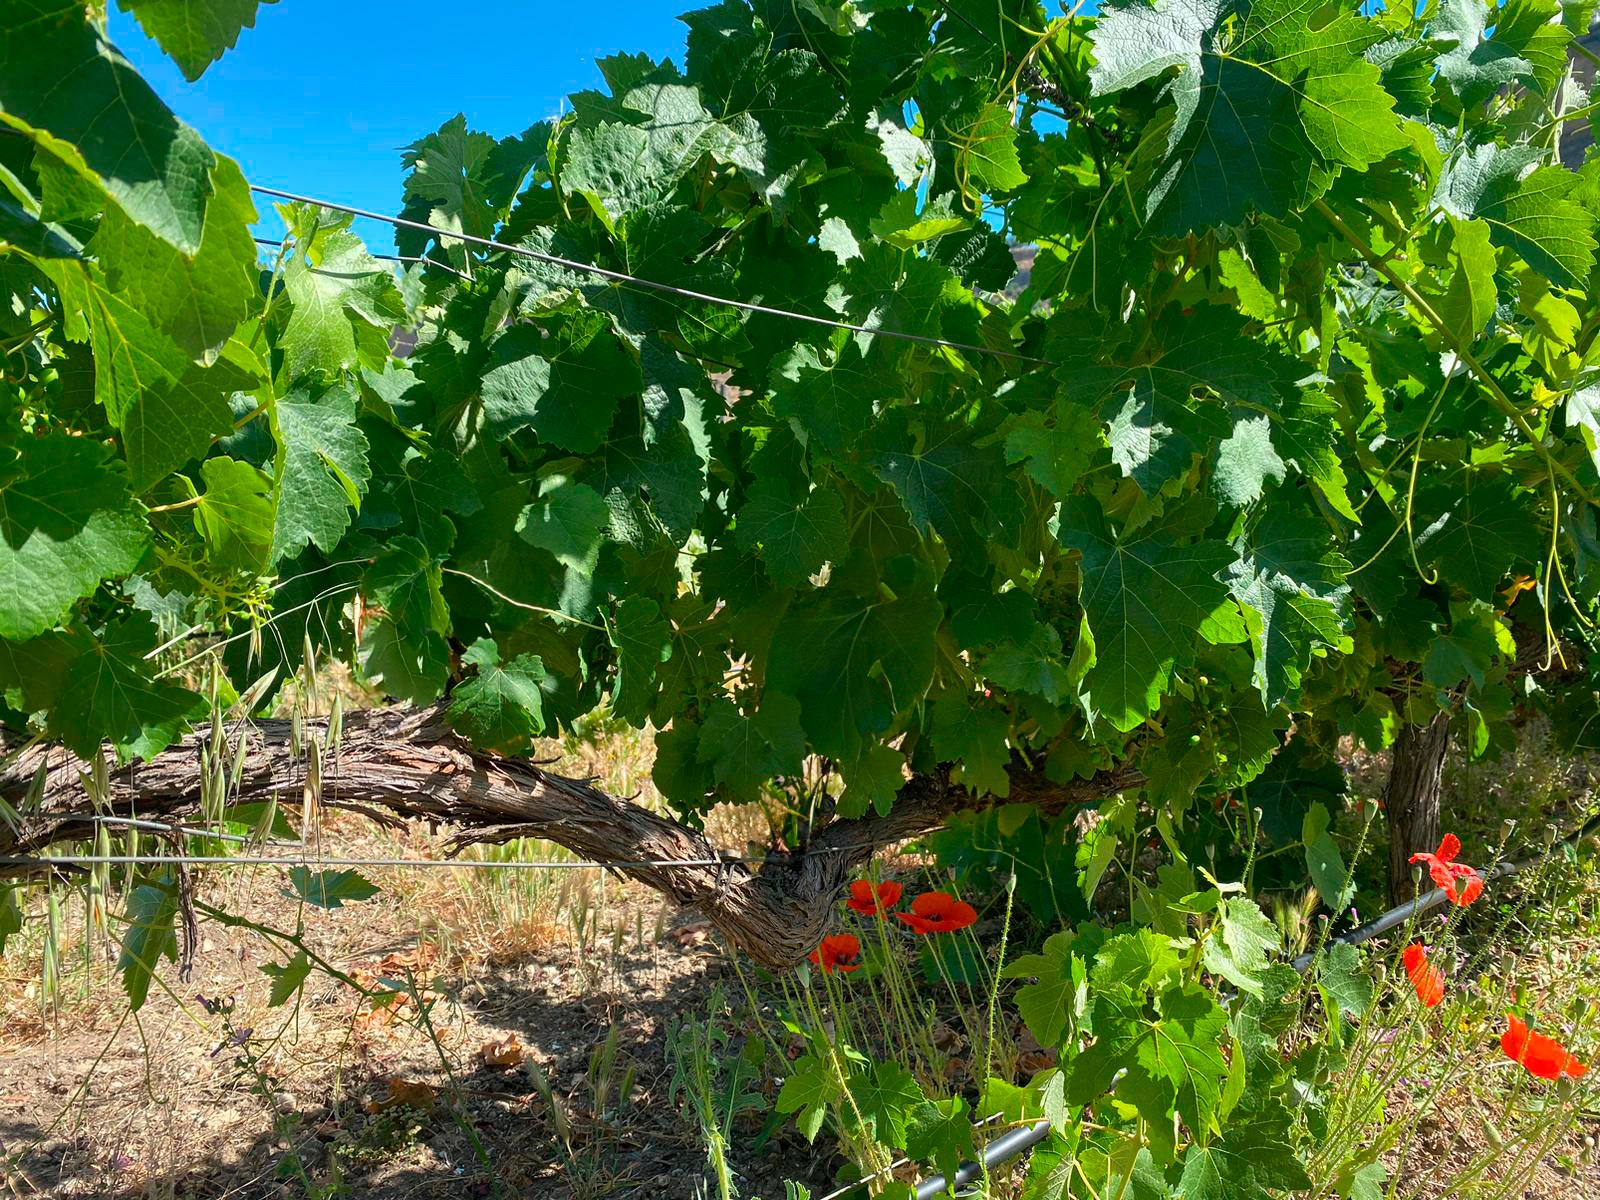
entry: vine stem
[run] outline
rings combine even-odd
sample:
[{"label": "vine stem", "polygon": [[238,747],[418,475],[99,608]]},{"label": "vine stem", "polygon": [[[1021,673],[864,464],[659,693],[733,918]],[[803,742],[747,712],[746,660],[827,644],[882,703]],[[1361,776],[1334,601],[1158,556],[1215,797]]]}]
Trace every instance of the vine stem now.
[{"label": "vine stem", "polygon": [[1544,461],[1548,469],[1562,476],[1583,500],[1591,504],[1600,503],[1566,466],[1552,455],[1535,430],[1498,382],[1446,324],[1426,299],[1384,259],[1320,197],[1313,202],[1314,209],[1330,223],[1369,264],[1395,286],[1439,334],[1486,389],[1495,407],[1512,420]]}]

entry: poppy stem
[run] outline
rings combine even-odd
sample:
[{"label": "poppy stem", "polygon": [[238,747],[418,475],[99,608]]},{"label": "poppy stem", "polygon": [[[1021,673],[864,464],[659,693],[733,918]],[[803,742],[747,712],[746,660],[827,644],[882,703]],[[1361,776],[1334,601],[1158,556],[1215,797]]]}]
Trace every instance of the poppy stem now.
[{"label": "poppy stem", "polygon": [[[1006,904],[999,946],[999,953],[989,992],[984,1064],[981,1087],[986,1088],[992,1071],[994,1042],[997,1014],[997,1005],[1007,950],[1009,931],[1012,917],[1016,882],[1016,877],[1014,869],[1007,877],[1006,890]],[[990,1191],[989,1167],[987,1159],[980,1156],[985,1193]]]}]

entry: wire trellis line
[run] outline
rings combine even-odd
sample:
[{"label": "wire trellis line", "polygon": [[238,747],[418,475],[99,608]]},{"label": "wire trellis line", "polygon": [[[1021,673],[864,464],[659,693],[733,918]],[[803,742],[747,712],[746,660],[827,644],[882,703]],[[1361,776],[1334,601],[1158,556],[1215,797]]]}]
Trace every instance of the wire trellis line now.
[{"label": "wire trellis line", "polygon": [[447,230],[421,222],[253,183],[250,190],[258,194],[317,206],[356,217],[432,234],[437,237],[506,252],[576,272],[589,274],[618,283],[762,315],[767,315],[862,334],[985,355],[1054,368],[1058,363],[1007,349],[870,326],[694,290],[480,236]]},{"label": "wire trellis line", "polygon": [[374,858],[295,856],[153,855],[72,855],[0,856],[0,867],[77,867],[107,865],[203,865],[268,867],[322,867],[491,869],[504,870],[542,870],[706,868],[758,864],[766,859],[735,856],[699,859],[590,861],[584,860],[507,860]]}]

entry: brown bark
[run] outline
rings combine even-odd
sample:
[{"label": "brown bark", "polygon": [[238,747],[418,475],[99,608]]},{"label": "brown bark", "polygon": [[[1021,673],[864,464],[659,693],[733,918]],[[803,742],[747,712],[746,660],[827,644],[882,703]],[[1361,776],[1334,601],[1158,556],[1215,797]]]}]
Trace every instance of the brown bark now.
[{"label": "brown bark", "polygon": [[[345,715],[340,747],[322,771],[322,802],[382,820],[424,819],[456,827],[452,848],[529,836],[550,840],[589,860],[606,864],[704,915],[737,946],[765,965],[778,968],[795,965],[816,946],[832,918],[837,892],[878,850],[937,827],[958,811],[993,804],[993,797],[977,798],[939,773],[908,780],[888,816],[835,821],[815,831],[806,853],[776,853],[755,867],[718,850],[703,834],[627,800],[608,795],[588,781],[557,775],[529,762],[475,751],[448,728],[438,707],[419,710],[374,709]],[[35,854],[59,839],[80,836],[91,808],[78,774],[83,764],[61,747],[34,746],[9,756],[0,770],[0,795],[17,809],[42,762],[48,774],[38,811],[25,815],[19,832],[0,823],[0,857]],[[200,797],[200,754],[210,732],[201,728],[153,760],[112,773],[111,806],[115,813],[159,821],[196,812]],[[305,786],[307,761],[292,754],[290,723],[262,720],[229,732],[245,739],[246,753],[233,799],[241,803],[268,800],[298,806]],[[1010,801],[1035,802],[1048,812],[1097,801],[1140,781],[1130,767],[1058,785],[1018,762],[1013,765]],[[326,737],[325,722],[307,721],[302,736]],[[638,861],[671,861],[673,866],[623,866]],[[29,869],[0,866],[0,875]]]},{"label": "brown bark", "polygon": [[1415,897],[1417,891],[1409,858],[1413,853],[1435,850],[1440,840],[1440,803],[1443,765],[1449,739],[1449,716],[1441,711],[1427,725],[1402,724],[1392,751],[1392,762],[1385,794],[1385,807],[1389,831],[1389,887],[1392,904],[1399,905]]}]

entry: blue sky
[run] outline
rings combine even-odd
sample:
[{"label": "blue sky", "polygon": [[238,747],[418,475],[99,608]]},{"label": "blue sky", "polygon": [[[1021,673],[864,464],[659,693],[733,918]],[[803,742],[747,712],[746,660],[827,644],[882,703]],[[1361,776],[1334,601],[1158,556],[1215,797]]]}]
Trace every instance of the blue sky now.
[{"label": "blue sky", "polygon": [[[556,112],[565,94],[602,83],[593,60],[622,49],[681,59],[686,28],[675,16],[700,4],[692,0],[605,0],[604,5],[546,0],[457,0],[451,5],[404,0],[286,0],[260,8],[256,29],[191,85],[127,15],[111,6],[111,37],[177,114],[197,128],[211,145],[239,160],[249,180],[395,214],[401,206],[400,149],[462,111],[471,127],[504,137]],[[393,252],[392,230],[375,222],[361,222],[360,233],[376,252]],[[272,237],[282,226],[272,217],[261,230]]]}]

